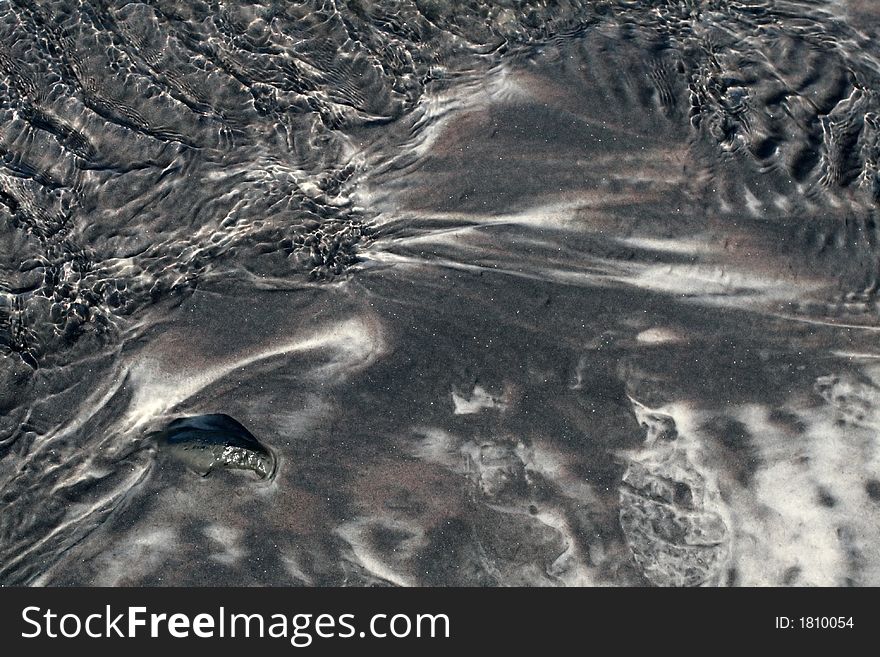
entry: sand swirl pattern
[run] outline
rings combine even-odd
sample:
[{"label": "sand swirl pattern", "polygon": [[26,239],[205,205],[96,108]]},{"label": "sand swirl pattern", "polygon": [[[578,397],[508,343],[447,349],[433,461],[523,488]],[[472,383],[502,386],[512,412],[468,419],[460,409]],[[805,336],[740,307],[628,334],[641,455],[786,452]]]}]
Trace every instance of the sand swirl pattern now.
[{"label": "sand swirl pattern", "polygon": [[877,334],[880,177],[880,12],[861,0],[354,1],[0,1],[0,584],[607,585],[877,585],[880,581]]}]

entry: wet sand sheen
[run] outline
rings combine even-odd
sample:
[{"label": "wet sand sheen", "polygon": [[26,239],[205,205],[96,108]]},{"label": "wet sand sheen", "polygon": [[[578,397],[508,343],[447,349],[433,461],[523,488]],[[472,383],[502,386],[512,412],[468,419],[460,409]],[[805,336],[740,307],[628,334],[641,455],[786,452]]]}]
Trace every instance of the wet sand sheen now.
[{"label": "wet sand sheen", "polygon": [[[107,3],[90,14],[63,2],[50,8],[2,2],[0,177],[0,490],[0,583],[136,585],[867,585],[880,583],[877,318],[878,56],[865,3],[797,3],[798,21],[781,9],[733,1],[678,8],[646,2],[513,9],[489,6],[480,20],[443,3],[334,9],[225,3],[208,16],[201,7]],[[174,427],[188,432],[179,446],[205,448],[209,461],[167,447]]]}]

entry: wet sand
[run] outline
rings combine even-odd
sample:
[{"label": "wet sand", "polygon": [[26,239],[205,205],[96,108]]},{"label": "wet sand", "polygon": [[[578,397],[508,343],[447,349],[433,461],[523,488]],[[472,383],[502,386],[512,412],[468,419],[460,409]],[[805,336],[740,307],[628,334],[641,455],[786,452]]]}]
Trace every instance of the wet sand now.
[{"label": "wet sand", "polygon": [[[422,585],[633,586],[876,585],[880,580],[880,354],[877,350],[878,60],[870,2],[718,2],[610,2],[523,11],[487,5],[481,19],[439,3],[340,8],[336,13],[227,4],[207,17],[195,5],[102,3],[95,10],[5,3],[0,69],[6,89],[2,138],[0,276],[0,583],[42,585]],[[220,413],[235,419],[274,458],[272,476],[218,466],[203,477],[155,439],[175,419]]]}]

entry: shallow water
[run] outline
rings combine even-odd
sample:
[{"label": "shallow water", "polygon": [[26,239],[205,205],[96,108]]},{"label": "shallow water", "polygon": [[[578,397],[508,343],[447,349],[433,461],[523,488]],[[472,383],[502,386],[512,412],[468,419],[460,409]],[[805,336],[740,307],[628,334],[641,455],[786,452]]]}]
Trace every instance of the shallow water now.
[{"label": "shallow water", "polygon": [[[199,585],[880,585],[880,351],[876,348],[880,179],[880,12],[868,1],[662,0],[531,3],[365,2],[0,2],[0,584]],[[225,413],[247,437],[188,434],[192,445],[232,446],[272,456],[272,467],[234,469],[178,457],[158,439],[175,419]]]}]

